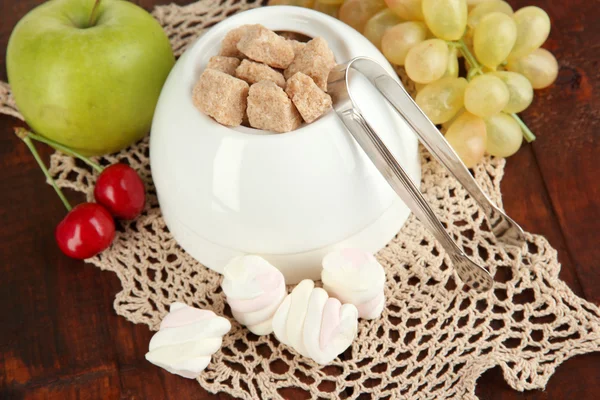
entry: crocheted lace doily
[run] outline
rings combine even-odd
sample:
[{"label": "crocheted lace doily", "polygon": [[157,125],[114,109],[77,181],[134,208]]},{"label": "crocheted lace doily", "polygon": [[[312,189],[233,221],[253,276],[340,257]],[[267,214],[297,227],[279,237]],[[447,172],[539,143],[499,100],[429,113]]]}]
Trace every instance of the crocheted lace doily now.
[{"label": "crocheted lace doily", "polygon": [[[374,321],[360,321],[358,335],[351,348],[327,367],[322,367],[279,344],[273,336],[256,337],[232,320],[233,327],[207,369],[198,379],[201,386],[212,392],[225,392],[243,399],[282,398],[286,388],[299,388],[312,398],[473,399],[477,379],[487,369],[500,365],[507,383],[517,390],[542,389],[560,362],[571,356],[600,350],[600,308],[578,297],[557,277],[560,269],[556,252],[542,236],[527,234],[527,245],[520,249],[505,249],[498,245],[487,227],[482,213],[463,188],[423,150],[422,191],[455,240],[479,263],[488,267],[496,282],[493,292],[481,294],[464,291],[443,250],[428,231],[412,215],[393,241],[377,255],[387,272],[386,307],[382,317]],[[231,317],[220,287],[221,276],[205,268],[184,252],[170,235],[161,216],[151,179],[147,138],[127,150],[99,159],[101,163],[127,162],[140,172],[148,187],[148,204],[142,216],[133,222],[122,224],[112,247],[89,262],[104,270],[116,272],[124,288],[113,302],[116,312],[134,323],[143,323],[156,330],[172,301],[181,301]],[[258,1],[202,0],[184,7],[172,5],[156,7],[153,14],[164,27],[178,56],[206,28],[237,11],[260,6]],[[60,152],[51,157],[51,171],[57,178],[60,186],[82,192],[92,201],[95,174]],[[504,160],[488,158],[473,171],[476,179],[497,203],[501,203],[500,184],[504,167]],[[11,97],[8,85],[3,82],[0,86],[0,112],[22,119]]]}]

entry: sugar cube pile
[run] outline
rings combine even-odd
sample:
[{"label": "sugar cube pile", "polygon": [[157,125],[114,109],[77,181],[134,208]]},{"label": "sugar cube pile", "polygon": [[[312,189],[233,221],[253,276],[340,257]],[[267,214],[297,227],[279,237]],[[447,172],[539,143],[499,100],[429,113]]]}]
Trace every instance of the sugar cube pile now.
[{"label": "sugar cube pile", "polygon": [[303,122],[312,123],[328,112],[332,104],[331,98],[327,93],[327,81],[330,71],[336,64],[334,55],[324,38],[317,37],[305,43],[285,35],[280,35],[260,25],[243,25],[227,33],[222,42],[220,53],[210,59],[193,89],[193,102],[196,108],[223,125],[235,127],[245,123],[254,128],[279,133],[289,132],[300,127]]}]

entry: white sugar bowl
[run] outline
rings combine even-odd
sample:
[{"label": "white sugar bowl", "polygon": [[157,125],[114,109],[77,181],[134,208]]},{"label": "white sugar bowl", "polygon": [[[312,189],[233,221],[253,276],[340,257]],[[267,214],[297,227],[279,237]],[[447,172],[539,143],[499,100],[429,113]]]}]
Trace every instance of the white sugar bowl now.
[{"label": "white sugar bowl", "polygon": [[[237,14],[214,26],[187,50],[174,67],[162,91],[156,110],[151,132],[150,153],[152,173],[161,209],[168,227],[180,245],[202,264],[218,272],[235,256],[253,254],[262,256],[282,271],[289,285],[305,279],[319,279],[323,255],[335,249],[349,247],[375,252],[382,248],[397,234],[410,213],[345,128],[333,110],[316,121],[289,133],[275,134],[244,127],[230,128],[219,124],[196,109],[192,102],[192,89],[211,56],[218,54],[221,42],[227,32],[243,24],[261,24],[275,31],[293,31],[312,37],[323,37],[329,44],[338,62],[344,62],[358,56],[367,56],[380,63],[392,74],[393,69],[376,47],[351,27],[327,15],[306,8],[277,6],[259,8]],[[352,76],[351,85],[359,107],[415,182],[420,182],[420,166],[416,136],[362,75]]]}]

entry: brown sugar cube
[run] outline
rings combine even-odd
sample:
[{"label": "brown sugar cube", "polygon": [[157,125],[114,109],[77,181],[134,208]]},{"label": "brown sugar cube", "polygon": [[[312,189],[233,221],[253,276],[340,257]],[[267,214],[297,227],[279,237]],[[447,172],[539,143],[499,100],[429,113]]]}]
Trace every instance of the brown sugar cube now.
[{"label": "brown sugar cube", "polygon": [[288,39],[288,41],[292,46],[295,56],[296,56],[306,47],[306,43],[291,39]]},{"label": "brown sugar cube", "polygon": [[305,122],[310,123],[322,116],[326,111],[330,109],[332,105],[332,101],[331,97],[319,88],[310,77],[300,72],[298,72],[290,78],[287,82],[286,92],[300,113]]},{"label": "brown sugar cube", "polygon": [[263,25],[256,24],[254,25],[243,25],[228,32],[224,38],[221,45],[221,50],[219,55],[228,57],[245,58],[245,56],[237,49],[237,45],[241,38],[249,31],[260,27],[265,28],[261,26]]},{"label": "brown sugar cube", "polygon": [[249,85],[244,81],[217,70],[211,69],[206,69],[201,76],[193,90],[193,103],[202,112],[212,117],[218,122],[224,125],[231,126],[239,126],[242,122],[246,110]]},{"label": "brown sugar cube", "polygon": [[264,63],[272,67],[284,69],[288,67],[294,59],[295,55],[292,45],[284,38],[278,35],[272,31],[261,26],[260,28],[247,30],[237,44],[237,49],[246,56],[252,60]]},{"label": "brown sugar cube", "polygon": [[298,72],[302,72],[312,78],[319,88],[327,92],[327,81],[330,71],[336,64],[333,53],[329,48],[327,42],[322,38],[318,37],[308,42],[302,51],[297,55],[292,63],[284,72],[285,78],[289,79]]},{"label": "brown sugar cube", "polygon": [[334,55],[325,39],[321,37],[317,37],[306,43],[306,50],[312,52],[314,55],[322,57],[328,64],[332,69],[336,64]]},{"label": "brown sugar cube", "polygon": [[240,61],[238,58],[222,56],[215,56],[211,57],[207,66],[207,69],[212,69],[220,71],[229,75],[235,76],[236,68],[240,65]]},{"label": "brown sugar cube", "polygon": [[253,128],[260,129],[282,133],[291,131],[299,127],[302,122],[302,118],[295,107],[292,102],[284,91],[272,81],[261,81],[251,86],[249,91],[247,113],[250,124]]},{"label": "brown sugar cube", "polygon": [[244,59],[235,71],[235,76],[251,84],[253,84],[263,80],[267,80],[275,82],[279,87],[284,88],[286,83],[283,74],[264,64],[254,62]]}]

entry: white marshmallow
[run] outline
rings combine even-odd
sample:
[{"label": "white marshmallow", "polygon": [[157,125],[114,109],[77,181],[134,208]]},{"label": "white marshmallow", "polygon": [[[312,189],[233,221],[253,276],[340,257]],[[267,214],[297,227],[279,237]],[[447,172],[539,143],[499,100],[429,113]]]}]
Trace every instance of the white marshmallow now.
[{"label": "white marshmallow", "polygon": [[222,287],[235,319],[243,325],[247,326],[250,331],[257,335],[264,335],[272,332],[272,319],[275,312],[285,297],[287,293],[284,277],[280,271],[261,257],[249,255],[233,258],[224,269],[224,278]]},{"label": "white marshmallow", "polygon": [[357,334],[358,312],[355,306],[350,304],[341,304],[339,300],[329,297],[325,290],[314,287],[314,282],[310,280],[304,280],[287,296],[277,311],[273,319],[273,328],[275,335],[280,342],[294,348],[297,352],[306,357],[311,358],[321,365],[328,364],[349,347]]},{"label": "white marshmallow", "polygon": [[211,356],[221,348],[222,338],[231,328],[230,322],[226,319],[218,316],[211,311],[197,309],[182,303],[176,302],[171,305],[169,314],[163,319],[159,330],[152,338],[149,345],[149,351],[145,356],[148,361],[172,373],[191,379],[198,377],[211,361]]},{"label": "white marshmallow", "polygon": [[323,260],[323,269],[321,275],[324,288],[330,295],[345,303],[353,304],[357,307],[360,318],[369,319],[374,319],[380,316],[385,305],[384,287],[385,283],[385,272],[382,266],[371,253],[355,249],[343,249],[328,254]]}]

